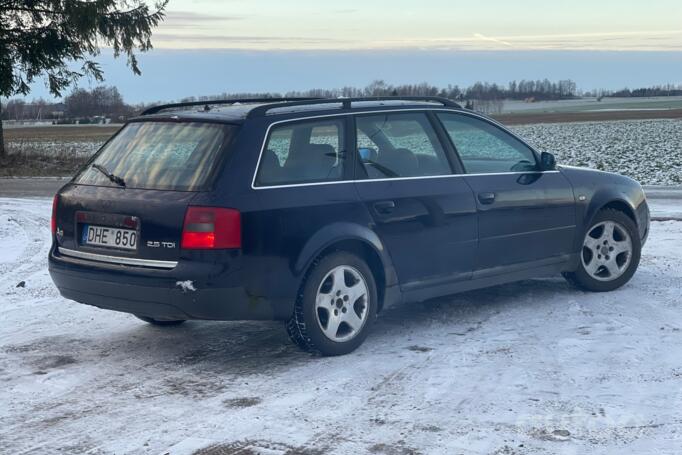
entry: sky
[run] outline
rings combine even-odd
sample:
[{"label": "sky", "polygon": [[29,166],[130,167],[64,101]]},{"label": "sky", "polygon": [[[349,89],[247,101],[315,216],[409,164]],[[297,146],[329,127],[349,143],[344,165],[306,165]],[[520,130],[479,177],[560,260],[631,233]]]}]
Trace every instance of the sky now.
[{"label": "sky", "polygon": [[[115,61],[106,49],[100,58],[109,84],[117,85],[129,102],[179,99],[186,96],[247,91],[282,91],[350,85],[363,86],[377,78],[392,83],[470,84],[478,80],[501,83],[523,78],[572,78],[585,90],[682,82],[682,0],[579,0],[552,2],[545,0],[466,0],[430,0],[422,3],[412,0],[346,0],[338,3],[307,0],[170,0],[166,19],[153,35],[154,50],[140,56],[143,75],[135,78],[120,60]],[[46,89],[37,83],[31,96],[46,96]],[[79,85],[89,87],[88,80]]]},{"label": "sky", "polygon": [[557,2],[542,0],[480,0],[476,1],[446,0],[346,0],[342,2],[324,2],[317,0],[171,0],[168,9],[168,18],[158,31],[155,40],[158,47],[180,48],[281,49],[429,49],[452,50],[682,50],[682,2],[678,0],[576,0]]}]

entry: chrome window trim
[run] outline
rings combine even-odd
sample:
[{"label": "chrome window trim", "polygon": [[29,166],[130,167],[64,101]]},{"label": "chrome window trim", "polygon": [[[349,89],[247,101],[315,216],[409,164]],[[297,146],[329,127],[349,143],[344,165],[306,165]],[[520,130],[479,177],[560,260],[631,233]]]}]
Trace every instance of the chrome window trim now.
[{"label": "chrome window trim", "polygon": [[558,173],[558,170],[550,171],[536,171],[493,173],[461,174],[446,174],[431,176],[424,176],[402,177],[379,179],[368,179],[342,180],[276,185],[256,186],[256,180],[262,157],[272,128],[277,125],[296,122],[333,117],[350,116],[373,114],[403,112],[423,112],[427,111],[448,112],[478,118],[493,124],[514,137],[529,148],[537,155],[539,153],[534,148],[503,125],[493,119],[471,112],[464,112],[456,109],[446,108],[432,108],[422,106],[422,107],[371,111],[336,113],[332,114],[323,114],[311,116],[288,119],[272,122],[267,128],[253,175],[251,186],[252,190],[261,190],[283,188],[326,185],[352,183],[375,182],[441,178],[493,175],[514,175],[536,173]]},{"label": "chrome window trim", "polygon": [[535,174],[541,173],[544,174],[549,174],[558,173],[561,171],[555,170],[550,171],[535,171],[515,172],[493,173],[452,174],[448,175],[423,176],[403,177],[389,178],[373,179],[345,180],[322,182],[315,182],[296,184],[289,184],[258,187],[252,188],[258,190],[297,187],[327,185],[357,183],[388,182],[411,180],[419,180],[432,179],[462,177],[491,176],[498,175],[512,175]]},{"label": "chrome window trim", "polygon": [[60,254],[65,256],[105,263],[109,264],[128,265],[142,266],[156,268],[171,269],[176,267],[178,263],[177,261],[171,261],[155,260],[132,258],[122,257],[86,252],[69,249],[61,247],[56,248]]}]

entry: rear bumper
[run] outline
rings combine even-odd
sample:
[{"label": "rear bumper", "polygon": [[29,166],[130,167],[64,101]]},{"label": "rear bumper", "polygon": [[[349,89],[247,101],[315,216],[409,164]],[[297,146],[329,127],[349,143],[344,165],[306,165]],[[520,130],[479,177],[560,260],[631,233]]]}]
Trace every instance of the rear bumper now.
[{"label": "rear bumper", "polygon": [[52,279],[64,298],[105,309],[129,313],[164,320],[198,319],[213,320],[286,320],[293,311],[293,301],[274,301],[250,292],[241,283],[241,270],[227,270],[224,264],[189,263],[180,261],[174,270],[155,270],[132,266],[92,264],[88,261],[60,256],[53,251],[49,255],[49,271]]}]

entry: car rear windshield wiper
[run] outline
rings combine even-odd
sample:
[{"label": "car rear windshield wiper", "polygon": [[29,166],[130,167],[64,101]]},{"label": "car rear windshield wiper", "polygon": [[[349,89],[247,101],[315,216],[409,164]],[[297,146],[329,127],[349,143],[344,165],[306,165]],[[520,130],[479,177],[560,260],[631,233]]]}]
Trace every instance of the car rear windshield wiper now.
[{"label": "car rear windshield wiper", "polygon": [[122,187],[126,186],[124,179],[109,172],[104,166],[97,164],[92,164],[91,167],[94,168],[99,171],[103,174],[112,182]]}]

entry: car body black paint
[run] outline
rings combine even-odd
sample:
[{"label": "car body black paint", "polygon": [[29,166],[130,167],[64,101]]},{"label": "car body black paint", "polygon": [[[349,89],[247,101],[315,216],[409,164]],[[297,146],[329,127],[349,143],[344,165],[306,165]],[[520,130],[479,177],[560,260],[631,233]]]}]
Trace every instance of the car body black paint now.
[{"label": "car body black paint", "polygon": [[[57,226],[64,233],[54,240],[49,256],[50,274],[62,294],[67,298],[95,306],[161,319],[288,319],[304,277],[315,258],[342,242],[375,252],[385,284],[385,304],[400,300],[420,300],[450,293],[573,270],[585,231],[597,211],[610,203],[629,208],[644,241],[648,232],[649,216],[642,189],[633,179],[603,172],[560,166],[557,170],[478,175],[464,175],[456,149],[447,138],[434,113],[446,111],[491,120],[461,109],[420,104],[383,105],[379,103],[354,109],[293,111],[252,117],[246,105],[220,111],[159,113],[132,120],[221,122],[240,126],[205,192],[143,190],[68,184],[59,191]],[[354,116],[362,112],[408,111],[427,113],[450,160],[452,175],[396,180],[365,180],[355,151]],[[346,122],[346,174],[341,182],[254,188],[254,177],[269,128],[274,124],[316,117],[336,117]],[[100,254],[103,250],[78,244],[78,211],[139,217],[141,233],[138,252],[106,251],[109,256],[171,261],[178,264],[168,270],[91,261],[62,255],[58,247]],[[239,210],[242,217],[242,246],[241,250],[201,251],[179,249],[184,213],[189,205],[227,207]],[[175,242],[176,248],[147,248],[147,242]],[[178,284],[192,280],[194,292]]]},{"label": "car body black paint", "polygon": [[609,204],[613,204],[626,208],[626,214],[632,218],[637,225],[644,243],[647,237],[650,220],[650,215],[644,193],[639,183],[628,177],[612,173],[590,169],[561,165],[560,169],[572,185],[576,198],[576,208],[577,224],[580,228],[576,240],[575,248],[579,248],[579,243],[591,221],[598,211]]}]

